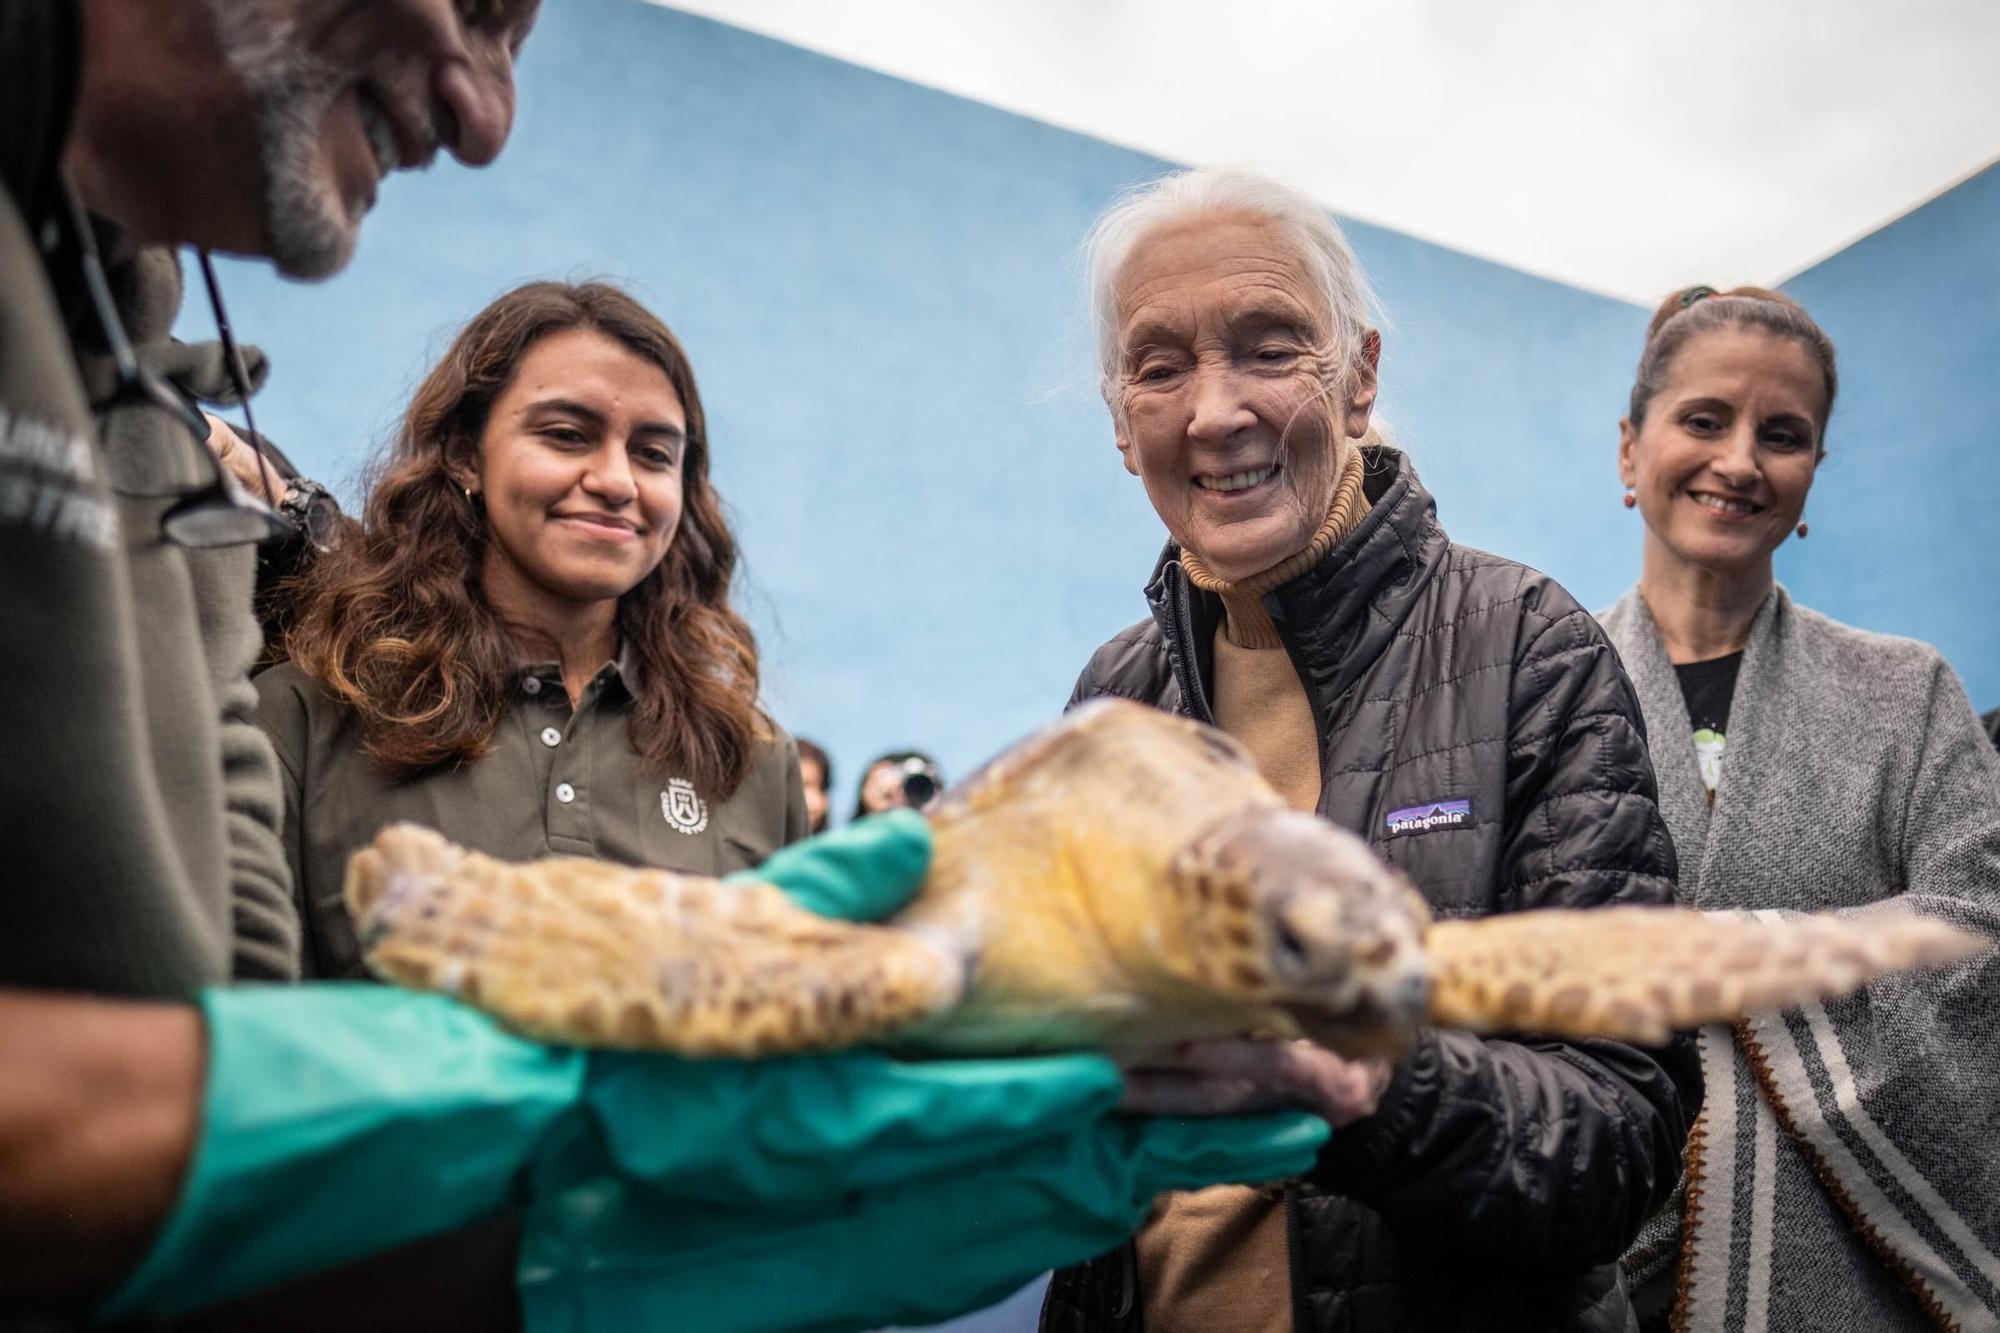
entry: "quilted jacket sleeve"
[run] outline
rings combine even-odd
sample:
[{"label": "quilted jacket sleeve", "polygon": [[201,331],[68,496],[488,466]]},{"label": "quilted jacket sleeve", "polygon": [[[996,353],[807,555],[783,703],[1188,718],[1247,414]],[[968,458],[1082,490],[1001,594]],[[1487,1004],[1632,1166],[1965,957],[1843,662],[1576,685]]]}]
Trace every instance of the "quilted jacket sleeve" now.
[{"label": "quilted jacket sleeve", "polygon": [[[1571,1270],[1616,1259],[1677,1182],[1681,1151],[1701,1099],[1699,1064],[1689,1039],[1654,1052],[1611,1041],[1503,1040],[1429,1030],[1399,1069],[1375,1115],[1332,1138],[1314,1182],[1367,1204],[1398,1230],[1469,1261]],[[1670,901],[1676,869],[1672,842],[1660,814],[1638,704],[1613,649],[1589,615],[1571,605],[1550,619],[1528,609],[1510,699],[1506,821],[1494,897],[1500,910]]]},{"label": "quilted jacket sleeve", "polygon": [[1087,664],[1081,673],[1064,708],[1065,713],[1096,696],[1099,692],[1094,679],[1091,664]]},{"label": "quilted jacket sleeve", "polygon": [[1086,663],[1065,706],[1065,712],[1097,697],[1112,696],[1130,698],[1175,712],[1180,694],[1173,684],[1171,667],[1159,643],[1158,630],[1148,621],[1131,626],[1100,646]]}]

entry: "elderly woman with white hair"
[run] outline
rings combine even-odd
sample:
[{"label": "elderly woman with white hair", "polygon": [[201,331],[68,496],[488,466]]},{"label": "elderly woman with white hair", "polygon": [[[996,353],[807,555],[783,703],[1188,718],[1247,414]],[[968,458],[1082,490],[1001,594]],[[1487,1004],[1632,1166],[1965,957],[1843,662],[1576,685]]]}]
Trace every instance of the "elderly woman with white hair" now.
[{"label": "elderly woman with white hair", "polygon": [[[1285,799],[1360,834],[1413,881],[1439,917],[1670,901],[1676,872],[1635,697],[1605,634],[1562,588],[1533,569],[1450,542],[1409,460],[1370,430],[1382,340],[1368,324],[1368,290],[1336,225],[1306,197],[1242,172],[1196,170],[1151,183],[1116,204],[1094,231],[1089,257],[1104,392],[1125,466],[1141,480],[1170,537],[1146,591],[1152,616],[1099,648],[1082,673],[1073,702],[1114,694],[1215,723],[1241,740]],[[1425,1032],[1395,1068],[1343,1060],[1309,1044],[1208,1046],[1181,1053],[1174,1069],[1133,1074],[1134,1098],[1158,1107],[1184,1094],[1189,1110],[1234,1109],[1275,1093],[1315,1108],[1336,1127],[1313,1172],[1278,1192],[1227,1188],[1164,1196],[1133,1246],[1056,1276],[1043,1315],[1047,1330],[1628,1329],[1633,1319],[1615,1261],[1673,1188],[1700,1094],[1699,1065],[1686,1041],[1655,1051],[1618,1043]]]}]

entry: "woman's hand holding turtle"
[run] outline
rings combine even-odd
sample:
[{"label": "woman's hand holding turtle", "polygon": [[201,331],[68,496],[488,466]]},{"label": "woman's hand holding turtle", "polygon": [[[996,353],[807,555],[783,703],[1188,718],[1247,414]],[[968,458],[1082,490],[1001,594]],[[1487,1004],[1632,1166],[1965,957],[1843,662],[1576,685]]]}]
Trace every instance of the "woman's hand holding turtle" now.
[{"label": "woman's hand holding turtle", "polygon": [[1307,1041],[1260,1041],[1228,1038],[1188,1043],[1164,1059],[1128,1071],[1125,1109],[1139,1113],[1194,1116],[1235,1115],[1292,1107],[1311,1111],[1337,1130],[1373,1114],[1391,1078],[1392,1068],[1380,1059],[1350,1060]]}]

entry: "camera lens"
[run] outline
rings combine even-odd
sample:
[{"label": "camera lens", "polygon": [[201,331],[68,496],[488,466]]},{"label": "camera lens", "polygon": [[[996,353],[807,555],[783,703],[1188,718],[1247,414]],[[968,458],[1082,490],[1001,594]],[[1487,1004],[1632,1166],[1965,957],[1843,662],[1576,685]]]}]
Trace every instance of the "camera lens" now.
[{"label": "camera lens", "polygon": [[915,772],[905,776],[902,786],[903,793],[910,807],[921,810],[935,798],[939,790],[938,783],[932,775],[926,772]]}]

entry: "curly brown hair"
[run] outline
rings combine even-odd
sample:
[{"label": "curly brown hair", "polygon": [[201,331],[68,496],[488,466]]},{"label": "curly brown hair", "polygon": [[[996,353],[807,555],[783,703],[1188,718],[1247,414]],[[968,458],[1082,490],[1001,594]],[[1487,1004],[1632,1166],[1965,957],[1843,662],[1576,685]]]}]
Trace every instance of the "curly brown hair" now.
[{"label": "curly brown hair", "polygon": [[484,756],[519,687],[522,632],[504,622],[485,594],[481,572],[489,532],[483,509],[470,504],[455,478],[475,457],[491,410],[531,348],[548,336],[578,327],[606,335],[667,374],[686,414],[682,515],[663,562],[618,601],[617,627],[637,666],[629,723],[634,744],[649,765],[672,769],[727,797],[739,786],[754,742],[770,733],[757,704],[759,673],[754,636],[729,600],[738,551],[710,479],[705,415],[690,362],[673,332],[629,295],[608,283],[536,282],[506,293],[471,320],[417,390],[367,497],[363,516],[291,586],[296,609],[284,645],[299,668],[356,712],[366,752],[399,777]]}]

